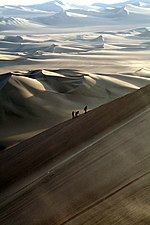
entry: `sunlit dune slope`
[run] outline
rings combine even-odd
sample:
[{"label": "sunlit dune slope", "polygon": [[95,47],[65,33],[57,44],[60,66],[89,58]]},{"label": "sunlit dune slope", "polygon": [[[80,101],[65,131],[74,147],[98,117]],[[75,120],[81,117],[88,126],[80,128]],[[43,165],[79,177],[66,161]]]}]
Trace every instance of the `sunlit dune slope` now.
[{"label": "sunlit dune slope", "polygon": [[36,224],[40,225],[59,224],[65,224],[70,225],[79,224],[123,224],[150,224],[149,208],[150,202],[149,196],[150,164],[150,93],[150,85],[141,89],[90,111],[86,114],[81,115],[77,118],[69,120],[58,125],[5,151],[1,152],[0,159],[0,170],[1,196],[0,223],[4,225],[12,223],[16,225]]}]

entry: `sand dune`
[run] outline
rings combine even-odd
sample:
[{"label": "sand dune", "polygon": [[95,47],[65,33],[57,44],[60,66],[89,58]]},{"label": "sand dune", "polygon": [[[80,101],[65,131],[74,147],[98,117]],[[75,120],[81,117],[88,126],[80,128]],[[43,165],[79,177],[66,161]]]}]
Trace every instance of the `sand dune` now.
[{"label": "sand dune", "polygon": [[22,36],[16,35],[18,36],[13,36],[9,35],[11,36],[5,36],[3,40],[9,42],[18,42],[16,43],[20,42],[23,42],[23,40]]},{"label": "sand dune", "polygon": [[13,143],[20,141],[37,133],[41,130],[54,125],[71,117],[71,110],[79,110],[82,114],[84,106],[87,104],[89,109],[92,109],[98,106],[111,101],[115,99],[140,88],[150,83],[149,70],[143,69],[129,75],[127,74],[105,74],[99,73],[96,74],[73,70],[67,70],[62,69],[53,71],[47,70],[23,71],[13,72],[0,76],[1,93],[0,94],[0,110],[1,132],[0,136],[1,144],[7,146]]},{"label": "sand dune", "polygon": [[136,71],[135,74],[138,75],[146,77],[149,77],[150,75],[150,69],[143,68],[141,69]]},{"label": "sand dune", "polygon": [[58,224],[121,224],[125,225],[130,223],[143,224],[148,224],[150,220],[149,213],[149,172],[150,168],[149,155],[149,149],[150,143],[149,139],[150,111],[150,85],[91,111],[75,119],[69,120],[30,139],[25,141],[14,147],[2,152],[1,157],[0,169],[1,173],[1,195],[0,222],[6,225],[11,223],[12,220],[16,225],[25,224],[37,224],[41,225]]},{"label": "sand dune", "polygon": [[74,31],[74,33],[65,33],[65,35],[61,35],[57,32],[52,34],[44,33],[46,34],[17,34],[0,34],[0,73],[2,74],[16,70],[26,70],[28,69],[33,70],[46,68],[51,69],[71,69],[69,68],[92,72],[113,73],[135,71],[144,68],[149,68],[149,52],[150,46],[148,41],[149,27],[146,26],[132,29],[124,29],[121,31],[108,31],[100,32],[99,29],[95,32],[84,32]]}]

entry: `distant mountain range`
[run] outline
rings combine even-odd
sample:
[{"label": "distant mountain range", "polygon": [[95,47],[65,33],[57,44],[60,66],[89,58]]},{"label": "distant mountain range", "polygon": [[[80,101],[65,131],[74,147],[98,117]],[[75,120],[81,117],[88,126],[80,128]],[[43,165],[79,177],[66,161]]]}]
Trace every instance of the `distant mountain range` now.
[{"label": "distant mountain range", "polygon": [[0,6],[0,31],[4,30],[21,29],[26,29],[28,26],[37,29],[44,27],[59,26],[63,27],[63,26],[67,27],[96,25],[96,26],[100,25],[118,23],[116,22],[122,20],[124,24],[135,23],[150,23],[150,0],[140,0],[142,1],[130,0],[125,2],[112,4],[99,3],[95,3],[90,6],[86,6],[77,4],[72,4],[57,0],[53,0],[45,3],[26,6],[22,5],[13,6],[13,5]]},{"label": "distant mountain range", "polygon": [[107,5],[109,4],[101,3],[96,3],[92,4],[92,6],[96,6],[104,8],[109,6],[110,7],[123,7],[129,4],[142,7],[150,7],[150,1],[148,0],[143,0],[139,1],[135,0],[130,0],[128,1],[122,2],[111,4]]}]

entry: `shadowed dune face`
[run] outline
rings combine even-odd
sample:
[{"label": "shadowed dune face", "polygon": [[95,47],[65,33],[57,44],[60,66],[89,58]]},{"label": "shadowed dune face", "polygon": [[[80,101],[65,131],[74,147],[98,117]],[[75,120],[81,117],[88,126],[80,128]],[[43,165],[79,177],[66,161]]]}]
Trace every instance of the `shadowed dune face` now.
[{"label": "shadowed dune face", "polygon": [[138,89],[143,86],[149,84],[150,80],[146,70],[146,78],[144,75],[144,70],[139,71],[135,74],[130,75],[118,74],[102,74],[86,73],[81,71],[60,69],[52,71],[46,70],[20,71],[6,74],[0,76],[0,113],[1,131],[0,136],[2,144],[7,146],[13,143],[20,141],[37,133],[44,129],[51,127],[67,119],[71,118],[71,112],[74,110],[79,110],[82,115],[83,109],[86,103],[88,106],[88,110],[96,107]]},{"label": "shadowed dune face", "polygon": [[1,157],[0,170],[2,175],[0,178],[1,184],[1,189],[0,222],[6,225],[12,221],[17,225],[22,224],[37,224],[41,225],[58,224],[102,224],[122,224],[126,225],[133,221],[137,224],[144,222],[149,223],[150,219],[149,214],[149,200],[148,195],[149,191],[150,165],[149,159],[150,153],[149,129],[150,121],[150,85],[95,109],[73,120],[70,120],[56,126],[1,153]]}]

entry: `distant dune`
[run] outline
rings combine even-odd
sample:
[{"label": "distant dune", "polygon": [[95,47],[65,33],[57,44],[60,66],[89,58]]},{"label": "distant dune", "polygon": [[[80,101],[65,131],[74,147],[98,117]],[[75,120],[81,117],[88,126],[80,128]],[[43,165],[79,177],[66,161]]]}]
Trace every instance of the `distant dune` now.
[{"label": "distant dune", "polygon": [[148,196],[149,192],[150,166],[150,141],[149,137],[150,117],[150,85],[95,109],[77,118],[66,121],[34,137],[29,139],[10,149],[1,152],[0,173],[1,194],[0,209],[0,223],[7,225],[13,222],[16,225],[37,224],[41,225],[70,224],[119,224],[126,225],[130,223],[141,224],[149,224],[150,220],[149,211],[149,200]]},{"label": "distant dune", "polygon": [[[64,28],[65,35],[60,35],[57,28],[55,31],[56,33],[50,34],[46,29],[46,33],[42,34],[43,30],[41,29],[39,34],[29,34],[27,29],[26,34],[20,33],[22,31],[11,31],[8,33],[0,35],[0,75],[10,71],[19,70],[34,70],[46,68],[51,69],[76,69],[90,72],[115,73],[134,71],[138,70],[141,68],[149,68],[149,52],[150,48],[149,37],[149,26],[127,29],[123,26],[123,30],[105,31],[100,31],[99,27],[94,31],[92,31],[93,27],[89,26],[88,31],[74,30],[74,34]],[[34,29],[30,29],[31,32]],[[111,29],[110,25],[109,29]]]}]

